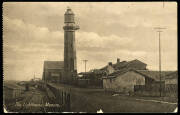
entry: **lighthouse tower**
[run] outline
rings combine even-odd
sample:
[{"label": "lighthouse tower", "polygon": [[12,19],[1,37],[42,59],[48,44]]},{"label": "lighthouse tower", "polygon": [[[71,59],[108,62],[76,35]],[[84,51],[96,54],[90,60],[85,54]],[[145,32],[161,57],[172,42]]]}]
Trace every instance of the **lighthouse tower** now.
[{"label": "lighthouse tower", "polygon": [[73,75],[76,74],[77,74],[77,70],[76,57],[76,53],[75,36],[75,31],[79,29],[79,28],[80,27],[75,24],[74,15],[73,11],[68,7],[64,15],[64,22],[65,24],[63,28],[64,30],[64,80],[66,83],[70,83],[73,78]]}]

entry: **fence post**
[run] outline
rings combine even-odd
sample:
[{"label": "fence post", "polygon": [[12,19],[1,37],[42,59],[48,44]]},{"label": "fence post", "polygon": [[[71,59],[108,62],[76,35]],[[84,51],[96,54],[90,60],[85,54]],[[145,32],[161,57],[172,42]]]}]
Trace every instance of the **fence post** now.
[{"label": "fence post", "polygon": [[62,90],[62,95],[61,100],[63,106],[63,92]]},{"label": "fence post", "polygon": [[65,90],[64,95],[64,100],[65,104],[64,102],[65,111],[67,111],[68,110],[67,105],[67,95]]},{"label": "fence post", "polygon": [[64,101],[66,105],[66,92],[64,92]]},{"label": "fence post", "polygon": [[67,111],[70,112],[70,104],[71,106],[70,101],[70,93],[68,93],[67,98]]}]

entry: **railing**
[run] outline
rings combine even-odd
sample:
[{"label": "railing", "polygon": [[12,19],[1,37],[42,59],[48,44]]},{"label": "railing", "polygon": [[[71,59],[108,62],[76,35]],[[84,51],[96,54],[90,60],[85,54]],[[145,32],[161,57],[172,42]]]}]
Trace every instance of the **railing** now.
[{"label": "railing", "polygon": [[44,110],[47,112],[69,112],[70,110],[70,93],[67,92],[54,87],[48,84],[39,84],[38,88],[42,90],[42,91],[46,91],[48,99],[48,101],[44,101],[43,103],[47,104],[52,105],[52,107],[48,106],[44,106]]},{"label": "railing", "polygon": [[67,111],[65,112],[70,111],[70,93],[67,92],[60,89],[54,87],[48,84],[47,83],[47,87],[51,90],[54,95],[56,99],[55,100],[61,107],[63,110],[63,111]]}]

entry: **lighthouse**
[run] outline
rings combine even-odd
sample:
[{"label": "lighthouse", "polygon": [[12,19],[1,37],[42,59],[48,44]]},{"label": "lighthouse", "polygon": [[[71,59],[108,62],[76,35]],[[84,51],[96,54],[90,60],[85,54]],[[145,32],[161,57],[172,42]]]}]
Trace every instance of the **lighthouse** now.
[{"label": "lighthouse", "polygon": [[79,29],[79,26],[75,24],[75,16],[72,10],[68,7],[64,15],[64,23],[65,25],[63,26],[64,32],[64,80],[66,83],[70,83],[73,78],[73,75],[77,74],[77,70],[76,53],[75,36],[75,31]]}]

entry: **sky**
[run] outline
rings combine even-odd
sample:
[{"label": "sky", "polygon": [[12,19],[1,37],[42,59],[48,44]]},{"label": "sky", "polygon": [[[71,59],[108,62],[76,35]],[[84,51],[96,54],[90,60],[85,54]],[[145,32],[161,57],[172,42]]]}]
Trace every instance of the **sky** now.
[{"label": "sky", "polygon": [[84,62],[81,60],[87,59],[87,70],[96,69],[103,67],[108,64],[108,62],[116,63],[117,58],[120,58],[120,61],[128,61],[137,59],[147,64],[147,68],[151,70],[158,70],[159,65],[159,40],[157,30],[153,29],[156,27],[163,27],[165,28],[161,34],[161,61],[162,70],[177,70],[177,2],[164,2],[164,8],[163,6],[163,2],[98,2],[40,2],[3,2],[3,62],[4,80],[29,80],[35,76],[41,78],[43,70],[43,64],[45,60],[54,61],[64,61],[64,32],[63,28],[64,24],[64,13],[69,6],[75,14],[76,25],[77,23],[81,29],[75,32],[77,59],[77,72],[85,72]]}]

